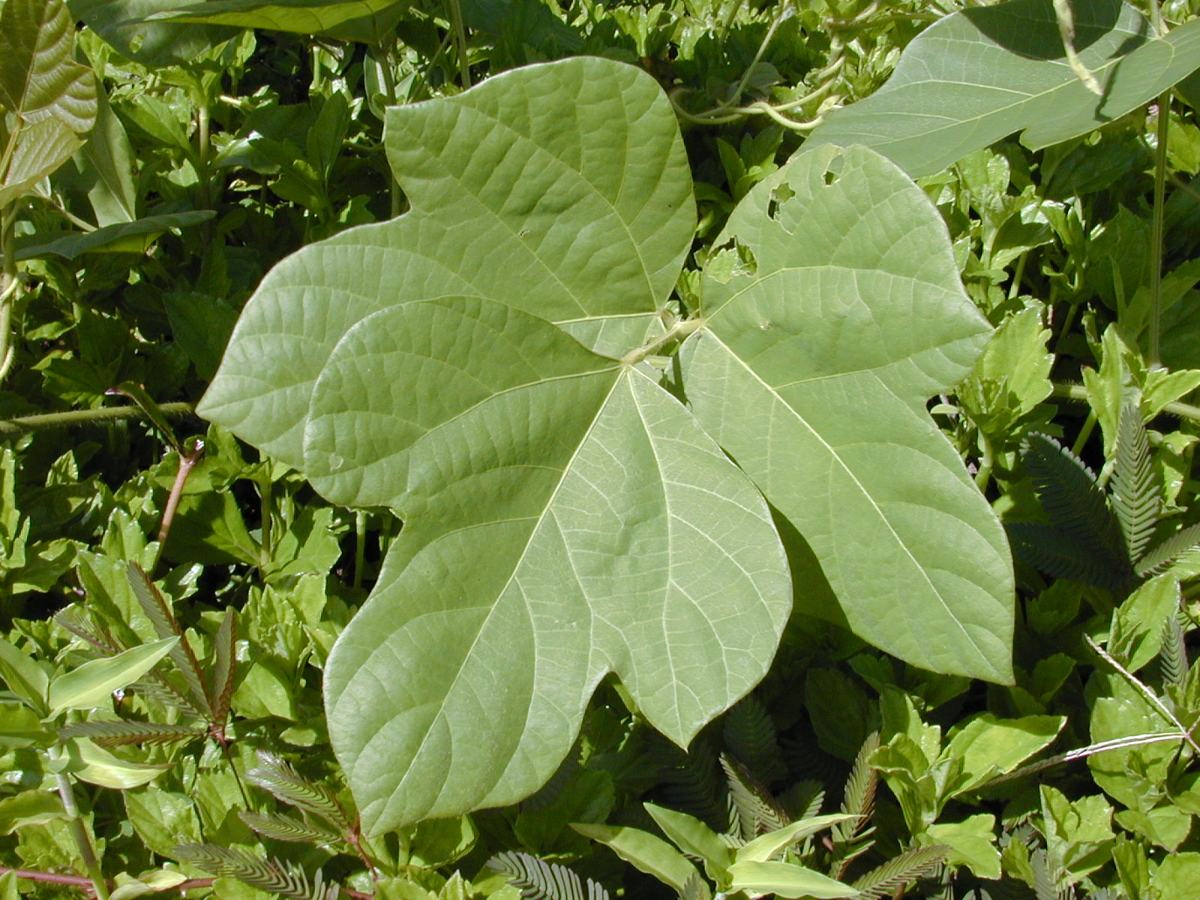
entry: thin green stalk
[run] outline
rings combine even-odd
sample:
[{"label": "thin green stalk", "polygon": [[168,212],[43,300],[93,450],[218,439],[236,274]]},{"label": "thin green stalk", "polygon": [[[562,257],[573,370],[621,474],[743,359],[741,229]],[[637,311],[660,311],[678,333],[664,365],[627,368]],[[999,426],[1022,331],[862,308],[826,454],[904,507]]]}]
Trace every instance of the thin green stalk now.
[{"label": "thin green stalk", "polygon": [[1098,420],[1095,411],[1090,409],[1084,423],[1071,449],[1073,454],[1077,457],[1082,456],[1083,450],[1093,431]]},{"label": "thin green stalk", "polygon": [[[376,50],[382,57],[383,86],[385,97],[385,106],[392,106],[397,105],[396,85],[392,65],[392,52],[381,47]],[[398,182],[390,173],[390,165],[389,167],[390,205],[390,215],[392,219],[400,215],[402,204],[402,197]]]},{"label": "thin green stalk", "polygon": [[974,478],[975,483],[981,493],[986,492],[994,466],[994,452],[990,441],[981,428],[978,433],[981,446],[981,455],[979,467]]},{"label": "thin green stalk", "polygon": [[[211,158],[210,113],[209,101],[207,95],[199,106],[197,114],[198,163],[199,167],[199,208],[204,209],[213,209],[211,177]],[[212,241],[212,219],[201,223],[201,231],[203,240],[206,245]]]},{"label": "thin green stalk", "polygon": [[[1184,403],[1176,400],[1163,405],[1161,412],[1195,422],[1200,423],[1200,406]],[[1052,393],[1054,397],[1082,402],[1088,402],[1087,388],[1081,385],[1061,384],[1054,384]]]},{"label": "thin green stalk", "polygon": [[56,774],[57,789],[67,817],[72,836],[82,859],[93,890],[98,900],[108,900],[109,892],[91,837],[77,807],[71,783],[66,774]]},{"label": "thin green stalk", "polygon": [[358,590],[362,586],[365,564],[366,528],[366,512],[358,509],[355,520],[355,552],[353,578],[353,587]]},{"label": "thin green stalk", "polygon": [[1167,152],[1170,111],[1170,90],[1159,96],[1157,103],[1156,154],[1150,264],[1151,296],[1148,326],[1148,363],[1153,367],[1160,365],[1160,344],[1165,206],[1165,186],[1167,174]]},{"label": "thin green stalk", "polygon": [[15,354],[15,343],[11,334],[13,305],[20,283],[17,271],[13,242],[14,238],[15,209],[11,207],[0,210],[0,384],[10,370]]},{"label": "thin green stalk", "polygon": [[472,84],[470,75],[466,32],[459,0],[448,0],[451,21],[456,47],[461,82],[464,89],[470,88]]}]

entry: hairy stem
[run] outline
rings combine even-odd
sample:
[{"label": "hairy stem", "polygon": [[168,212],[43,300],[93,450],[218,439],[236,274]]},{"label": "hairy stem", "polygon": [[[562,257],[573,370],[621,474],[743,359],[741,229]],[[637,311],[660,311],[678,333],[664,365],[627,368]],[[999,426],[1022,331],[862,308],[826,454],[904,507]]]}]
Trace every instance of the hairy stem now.
[{"label": "hairy stem", "polygon": [[204,453],[204,442],[197,439],[191,451],[180,455],[177,473],[165,506],[157,538],[159,546],[151,573],[151,578],[158,565],[180,500],[189,475]]},{"label": "hairy stem", "polygon": [[[132,419],[149,419],[147,415],[139,406],[131,405],[31,415],[4,420],[0,420],[0,436],[16,435],[39,430],[118,421]],[[158,408],[164,415],[181,417],[194,414],[194,406],[185,402],[161,403]]]},{"label": "hairy stem", "polygon": [[705,325],[705,320],[700,317],[678,321],[662,335],[631,351],[622,358],[621,362],[629,367],[641,362],[675,340],[682,340]]}]

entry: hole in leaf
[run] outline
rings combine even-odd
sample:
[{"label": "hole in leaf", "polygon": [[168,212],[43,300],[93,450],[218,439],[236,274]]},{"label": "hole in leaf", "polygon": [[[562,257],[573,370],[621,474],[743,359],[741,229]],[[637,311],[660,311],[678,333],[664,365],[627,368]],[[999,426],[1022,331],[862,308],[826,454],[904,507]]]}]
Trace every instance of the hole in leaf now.
[{"label": "hole in leaf", "polygon": [[843,165],[843,158],[839,156],[830,160],[828,167],[823,175],[824,183],[830,185],[836,183],[840,176]]},{"label": "hole in leaf", "polygon": [[705,269],[708,275],[724,285],[735,277],[744,276],[754,276],[757,271],[757,261],[752,251],[735,237],[722,244],[709,256]]},{"label": "hole in leaf", "polygon": [[786,202],[794,197],[795,193],[785,181],[772,189],[768,202],[767,213],[768,217],[774,221],[778,221],[780,211],[782,207]]}]

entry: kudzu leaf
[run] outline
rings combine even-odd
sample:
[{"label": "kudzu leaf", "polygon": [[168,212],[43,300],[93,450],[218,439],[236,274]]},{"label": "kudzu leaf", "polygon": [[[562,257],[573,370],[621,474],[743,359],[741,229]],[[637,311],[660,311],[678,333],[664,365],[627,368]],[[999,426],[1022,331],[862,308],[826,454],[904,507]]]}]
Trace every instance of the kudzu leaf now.
[{"label": "kudzu leaf", "polygon": [[201,411],[259,447],[297,465],[328,500],[350,506],[389,506],[405,515],[405,529],[390,550],[373,595],[340,637],[329,658],[325,687],[331,737],[369,832],[519,800],[547,780],[570,749],[592,690],[607,673],[616,671],[649,721],[682,746],[765,675],[790,607],[790,582],[782,549],[761,496],[680,404],[634,365],[611,358],[639,346],[674,284],[695,223],[687,166],[670,104],[650,77],[633,68],[602,60],[578,59],[509,72],[455,98],[388,111],[388,150],[414,210],[391,223],[355,229],[302,251],[272,271],[248,305]]},{"label": "kudzu leaf", "polygon": [[1200,21],[1192,21],[1156,39],[1146,18],[1127,3],[1111,0],[1075,3],[1075,45],[1081,62],[1097,79],[1104,93],[1097,98],[1069,66],[1051,0],[1014,0],[993,6],[968,9],[942,19],[921,33],[906,49],[889,81],[872,95],[836,111],[811,135],[810,144],[864,144],[889,157],[913,177],[936,173],[971,152],[1023,129],[1022,143],[1036,150],[1091,131],[1147,103],[1200,66]]},{"label": "kudzu leaf", "polygon": [[[707,327],[690,337],[681,354],[688,400],[699,421],[755,482],[792,529],[785,528],[801,610],[850,625],[856,634],[906,661],[934,671],[1010,682],[1014,599],[1012,569],[1002,528],[952,447],[925,412],[925,401],[967,375],[991,330],[963,292],[942,220],[924,195],[897,167],[869,149],[822,147],[802,154],[754,188],[732,214],[704,276],[704,311]],[[741,261],[733,269],[722,264],[722,253]],[[821,587],[822,572],[839,604]]]}]

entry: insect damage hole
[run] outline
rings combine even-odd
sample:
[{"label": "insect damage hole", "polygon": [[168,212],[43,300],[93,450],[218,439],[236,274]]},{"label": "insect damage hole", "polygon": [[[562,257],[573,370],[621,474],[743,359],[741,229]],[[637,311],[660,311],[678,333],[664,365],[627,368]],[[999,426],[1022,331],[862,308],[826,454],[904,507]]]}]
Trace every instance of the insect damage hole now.
[{"label": "insect damage hole", "polygon": [[772,221],[780,222],[779,215],[784,204],[795,196],[795,192],[786,182],[782,182],[773,188],[770,194],[767,206],[767,215]]},{"label": "insect damage hole", "polygon": [[836,183],[842,173],[844,160],[840,155],[830,160],[825,172],[823,174],[823,180],[826,185],[832,185]]},{"label": "insect damage hole", "polygon": [[749,247],[743,244],[735,237],[731,237],[712,252],[707,261],[705,269],[707,275],[724,285],[737,276],[746,276],[753,277],[757,272],[757,262],[754,254]]}]

